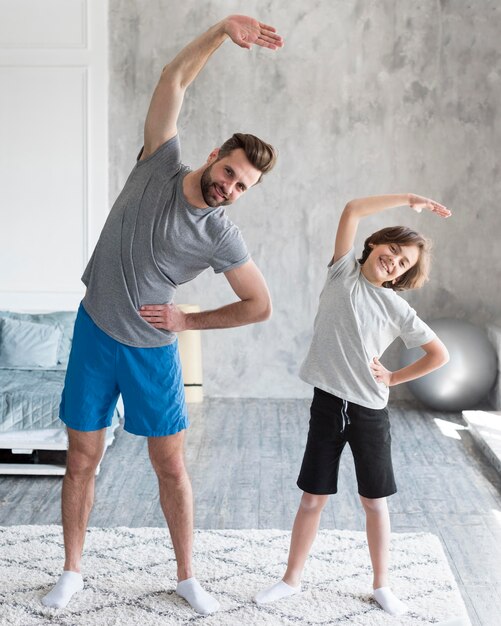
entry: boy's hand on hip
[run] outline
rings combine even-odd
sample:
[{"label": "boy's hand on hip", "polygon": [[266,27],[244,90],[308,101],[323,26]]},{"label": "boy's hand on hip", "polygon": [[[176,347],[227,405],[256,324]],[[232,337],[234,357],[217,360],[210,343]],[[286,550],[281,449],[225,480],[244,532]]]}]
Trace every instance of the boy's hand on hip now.
[{"label": "boy's hand on hip", "polygon": [[386,369],[379,361],[378,357],[374,357],[372,362],[369,364],[372,373],[376,381],[383,384],[387,387],[390,387],[391,385],[392,372]]},{"label": "boy's hand on hip", "polygon": [[144,320],[156,328],[161,329],[168,330],[172,332],[178,332],[186,330],[186,314],[181,311],[175,304],[163,304],[161,305],[145,305],[140,308],[139,313]]}]

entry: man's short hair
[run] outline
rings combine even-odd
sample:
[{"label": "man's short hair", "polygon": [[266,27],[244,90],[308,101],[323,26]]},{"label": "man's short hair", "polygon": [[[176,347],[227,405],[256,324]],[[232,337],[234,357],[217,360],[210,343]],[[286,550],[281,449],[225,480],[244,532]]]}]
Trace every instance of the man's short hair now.
[{"label": "man's short hair", "polygon": [[261,176],[257,182],[261,181],[262,176],[270,171],[276,163],[277,155],[275,148],[252,134],[239,133],[235,133],[232,137],[223,143],[219,149],[218,160],[227,156],[233,151],[237,149],[243,149],[250,164],[261,172]]}]

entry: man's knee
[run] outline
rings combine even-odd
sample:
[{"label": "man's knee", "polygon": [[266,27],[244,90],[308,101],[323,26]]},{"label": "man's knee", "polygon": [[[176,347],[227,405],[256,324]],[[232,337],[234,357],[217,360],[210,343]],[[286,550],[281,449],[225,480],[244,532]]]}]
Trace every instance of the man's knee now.
[{"label": "man's knee", "polygon": [[102,457],[104,449],[104,431],[81,432],[68,429],[68,441],[69,439],[66,467],[66,473],[74,477],[85,477],[94,474],[97,467]]},{"label": "man's knee", "polygon": [[152,437],[148,439],[148,447],[150,459],[157,476],[160,481],[180,482],[184,480],[187,475],[184,462],[184,431],[174,435],[156,438]]},{"label": "man's knee", "polygon": [[101,452],[97,453],[94,451],[88,453],[81,450],[71,450],[71,447],[67,452],[66,470],[66,474],[76,478],[81,477],[83,478],[94,475],[97,467],[101,459]]},{"label": "man's knee", "polygon": [[182,482],[185,478],[187,474],[186,471],[182,451],[163,458],[157,455],[150,455],[151,462],[155,472],[159,480],[177,483]]}]

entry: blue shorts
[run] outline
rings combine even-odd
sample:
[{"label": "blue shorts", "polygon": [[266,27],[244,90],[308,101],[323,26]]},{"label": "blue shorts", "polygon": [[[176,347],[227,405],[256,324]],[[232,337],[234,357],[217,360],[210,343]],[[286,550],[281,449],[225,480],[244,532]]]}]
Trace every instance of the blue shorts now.
[{"label": "blue shorts", "polygon": [[80,431],[93,431],[102,429],[110,425],[119,395],[122,395],[125,410],[124,429],[132,434],[150,437],[172,435],[188,427],[188,421],[181,367],[177,341],[170,345],[154,348],[137,348],[120,343],[105,333],[95,323],[80,304],[75,325],[72,345],[60,407],[60,419],[70,428]]}]

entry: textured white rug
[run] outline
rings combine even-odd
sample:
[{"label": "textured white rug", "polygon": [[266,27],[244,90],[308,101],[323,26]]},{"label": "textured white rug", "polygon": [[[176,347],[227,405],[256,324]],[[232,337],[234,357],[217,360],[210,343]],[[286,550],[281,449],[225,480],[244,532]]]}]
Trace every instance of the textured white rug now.
[{"label": "textured white rug", "polygon": [[[347,624],[374,626],[386,624],[396,626],[434,624],[467,614],[438,538],[430,534],[394,534],[392,540],[392,588],[412,609],[404,618],[392,618],[379,609],[370,596],[371,572],[364,532],[321,530],[304,573],[304,593],[260,608],[251,600],[255,592],[279,579],[283,572],[289,544],[290,532],[274,530],[235,530],[195,531],[195,561],[197,577],[221,602],[221,611],[206,618],[196,615],[175,592],[175,562],[166,529],[150,528],[90,528],[86,540],[84,567],[85,589],[74,597],[67,609],[59,611],[45,608],[39,601],[59,576],[63,559],[62,530],[57,526],[19,526],[0,528],[0,623],[19,626],[43,625],[76,626],[148,626],[202,624],[206,626],[281,626]],[[464,617],[460,624],[470,624]]]}]

